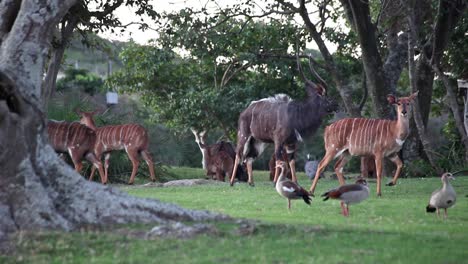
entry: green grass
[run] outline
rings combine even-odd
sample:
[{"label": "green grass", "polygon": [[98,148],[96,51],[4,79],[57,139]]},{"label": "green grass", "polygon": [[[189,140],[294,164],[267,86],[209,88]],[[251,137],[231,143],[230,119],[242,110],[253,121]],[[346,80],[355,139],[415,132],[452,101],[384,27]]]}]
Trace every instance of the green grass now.
[{"label": "green grass", "polygon": [[[231,187],[227,184],[222,184],[186,187],[154,188],[142,188],[122,187],[124,191],[136,196],[154,198],[166,202],[174,203],[187,208],[209,210],[230,215],[234,217],[261,220],[254,234],[243,236],[235,233],[237,226],[233,224],[216,224],[221,233],[214,235],[204,235],[191,239],[161,239],[147,240],[119,232],[123,227],[114,227],[109,231],[102,230],[65,233],[48,232],[22,235],[17,241],[17,250],[12,256],[0,258],[0,262],[51,263],[154,263],[163,261],[169,263],[379,263],[468,263],[466,244],[468,237],[468,177],[459,177],[452,183],[458,194],[457,206],[449,210],[449,219],[439,219],[433,214],[425,214],[425,207],[432,191],[441,185],[439,178],[417,179],[401,179],[396,187],[383,187],[383,198],[375,196],[375,181],[370,180],[371,197],[360,204],[351,206],[349,219],[341,216],[339,201],[323,201],[317,197],[310,207],[301,201],[293,201],[292,210],[287,211],[287,201],[278,195],[267,178],[267,172],[255,172],[256,187],[252,188],[243,183]],[[171,168],[173,173],[189,178],[203,178],[203,171],[184,168]],[[337,185],[337,180],[319,180],[316,195]],[[149,230],[151,226],[135,226],[125,229],[136,232]],[[305,188],[310,188],[310,182],[300,173],[300,182]]]}]

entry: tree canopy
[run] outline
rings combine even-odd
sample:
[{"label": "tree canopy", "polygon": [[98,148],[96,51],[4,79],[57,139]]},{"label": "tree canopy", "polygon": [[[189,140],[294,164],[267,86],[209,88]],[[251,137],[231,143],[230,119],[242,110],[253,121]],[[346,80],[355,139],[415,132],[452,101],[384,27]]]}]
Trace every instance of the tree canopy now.
[{"label": "tree canopy", "polygon": [[268,22],[218,18],[226,21],[218,26],[200,26],[196,20],[190,17],[184,17],[182,13],[170,21],[171,27],[161,34],[159,38],[149,45],[142,46],[135,44],[129,45],[120,55],[125,67],[111,78],[109,85],[116,86],[125,91],[137,91],[142,93],[142,100],[156,110],[159,120],[171,127],[181,131],[191,128],[202,130],[221,128],[227,136],[232,136],[236,128],[238,114],[252,101],[278,93],[286,93],[295,98],[300,98],[304,96],[302,81],[298,79],[297,64],[293,49],[297,44],[304,49],[305,44],[304,33],[296,25],[274,21]]}]

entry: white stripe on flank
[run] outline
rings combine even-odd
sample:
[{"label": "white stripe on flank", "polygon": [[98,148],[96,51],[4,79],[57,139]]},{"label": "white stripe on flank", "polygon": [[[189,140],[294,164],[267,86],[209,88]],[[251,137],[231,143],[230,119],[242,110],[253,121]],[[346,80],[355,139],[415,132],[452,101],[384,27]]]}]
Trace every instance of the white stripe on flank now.
[{"label": "white stripe on flank", "polygon": [[381,127],[382,127],[381,131],[380,136],[379,144],[382,145],[382,141],[384,129],[384,121],[381,121],[382,125]]},{"label": "white stripe on flank", "polygon": [[360,151],[364,150],[363,149],[364,143],[363,145],[364,141],[363,143],[364,137],[364,131],[365,125],[367,120],[365,119],[363,119],[361,123],[360,130],[360,134],[359,141]]},{"label": "white stripe on flank", "polygon": [[284,186],[282,187],[283,191],[284,191],[292,193],[294,192],[294,188],[288,188]]},{"label": "white stripe on flank", "polygon": [[385,122],[386,126],[386,133],[384,141],[384,145],[386,148],[389,144],[388,143],[390,128],[390,124],[387,120],[387,122]]},{"label": "white stripe on flank", "polygon": [[375,129],[374,134],[373,148],[374,150],[377,143],[377,140],[379,128],[379,125],[381,125],[381,120],[376,120],[377,125]]},{"label": "white stripe on flank", "polygon": [[336,143],[338,144],[339,141],[341,141],[341,135],[342,129],[343,125],[342,127],[342,122],[340,122],[340,125],[338,131],[338,141]]},{"label": "white stripe on flank", "polygon": [[353,120],[351,133],[350,134],[349,141],[349,145],[348,147],[351,152],[352,149],[352,145],[353,147],[352,143],[354,128],[354,126],[356,119],[355,117]]},{"label": "white stripe on flank", "polygon": [[378,120],[372,119],[372,124],[370,128],[369,135],[369,152],[372,153],[373,147],[375,141],[373,137],[371,136],[375,134],[376,133],[372,133],[375,131],[375,122]]},{"label": "white stripe on flank", "polygon": [[122,128],[124,128],[123,125],[120,129],[119,138],[119,144],[122,144],[122,137],[123,139],[122,133],[124,129]]},{"label": "white stripe on flank", "polygon": [[366,127],[365,140],[366,142],[365,147],[365,151],[368,152],[370,151],[370,145],[371,141],[370,134],[370,127],[373,120],[369,118],[368,123]]},{"label": "white stripe on flank", "polygon": [[366,147],[366,132],[367,124],[369,119],[366,118],[362,124],[361,131],[362,129],[361,134],[361,152],[365,151],[364,150],[365,145]]},{"label": "white stripe on flank", "polygon": [[68,147],[68,138],[69,132],[71,125],[72,124],[67,124],[67,131],[65,137],[65,145],[63,146]]}]

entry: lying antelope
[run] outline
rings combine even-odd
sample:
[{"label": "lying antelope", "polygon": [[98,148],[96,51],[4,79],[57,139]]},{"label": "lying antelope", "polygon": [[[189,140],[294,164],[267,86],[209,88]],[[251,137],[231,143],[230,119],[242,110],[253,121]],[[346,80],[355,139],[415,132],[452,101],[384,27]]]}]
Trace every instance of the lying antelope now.
[{"label": "lying antelope", "polygon": [[[136,124],[111,125],[100,127],[96,127],[93,117],[98,111],[91,112],[75,111],[81,116],[80,123],[85,125],[95,131],[97,135],[97,139],[94,148],[95,155],[96,155],[100,161],[103,153],[105,156],[105,164],[104,169],[106,180],[108,176],[109,159],[111,151],[125,149],[132,164],[132,173],[128,184],[133,184],[136,173],[140,162],[139,159],[139,155],[141,155],[148,165],[151,180],[155,182],[154,163],[148,149],[149,142],[147,130],[143,126]],[[95,171],[93,168],[90,178],[93,177]]]},{"label": "lying antelope", "polygon": [[388,95],[387,99],[390,104],[396,105],[397,115],[397,120],[370,119],[362,118],[348,118],[340,120],[326,127],[324,134],[324,142],[326,150],[326,154],[319,164],[314,180],[310,189],[311,194],[313,194],[320,174],[333,159],[339,158],[335,165],[335,173],[336,173],[341,185],[345,184],[343,173],[343,168],[350,158],[350,156],[372,156],[375,160],[377,183],[377,195],[381,197],[381,192],[382,162],[384,157],[388,157],[397,167],[393,180],[387,185],[391,186],[396,184],[398,178],[403,164],[398,155],[409,133],[409,114],[412,103],[419,92],[416,92],[408,97],[397,98],[392,95]]},{"label": "lying antelope", "polygon": [[[49,120],[47,124],[48,136],[50,143],[56,152],[63,153],[68,153],[70,156],[77,172],[80,173],[82,169],[82,161],[84,157],[93,164],[93,172],[97,167],[103,184],[107,183],[107,178],[104,173],[101,161],[97,159],[94,153],[94,147],[96,140],[96,133],[91,129],[77,122],[61,122]],[[91,176],[89,180],[92,180]]]},{"label": "lying antelope", "polygon": [[[191,130],[195,137],[195,141],[199,147],[203,157],[202,162],[203,168],[206,172],[206,176],[211,178],[215,177],[218,181],[225,181],[226,175],[230,180],[234,164],[235,155],[235,150],[230,142],[220,141],[214,144],[208,145],[206,142],[206,131],[199,132],[193,129]],[[247,181],[247,176],[244,169],[240,163],[235,177],[240,181]]]}]

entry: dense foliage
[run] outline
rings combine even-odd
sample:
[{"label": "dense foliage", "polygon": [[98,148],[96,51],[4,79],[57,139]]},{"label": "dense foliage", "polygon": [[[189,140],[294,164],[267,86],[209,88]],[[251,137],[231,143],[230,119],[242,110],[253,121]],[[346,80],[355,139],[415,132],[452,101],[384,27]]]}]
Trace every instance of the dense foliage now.
[{"label": "dense foliage", "polygon": [[[221,129],[226,136],[233,137],[239,113],[252,101],[278,93],[286,93],[295,98],[299,99],[304,96],[303,85],[297,77],[296,61],[294,55],[283,58],[296,41],[301,41],[299,29],[292,25],[286,24],[241,21],[232,19],[218,27],[205,31],[191,28],[197,25],[187,17],[184,21],[177,20],[173,21],[173,29],[161,35],[159,39],[147,46],[129,45],[120,55],[125,67],[113,76],[109,82],[110,86],[118,86],[122,91],[141,92],[145,103],[156,110],[158,120],[179,131],[186,131],[189,127],[200,130]],[[184,55],[179,55],[171,50],[180,49]]]},{"label": "dense foliage", "polygon": [[91,73],[86,69],[80,69],[68,68],[64,72],[65,76],[57,81],[57,91],[60,91],[72,89],[79,89],[91,95],[95,94],[96,92],[103,91],[104,83],[103,79],[95,74]]}]

